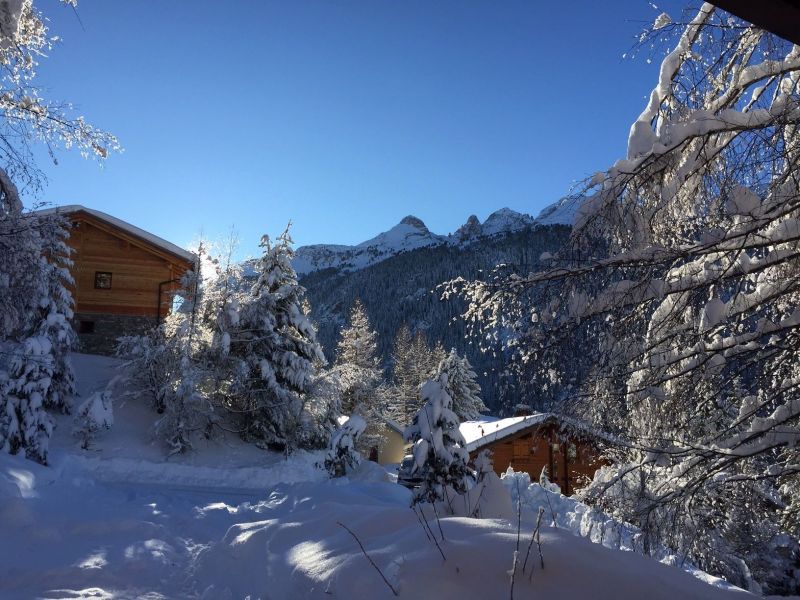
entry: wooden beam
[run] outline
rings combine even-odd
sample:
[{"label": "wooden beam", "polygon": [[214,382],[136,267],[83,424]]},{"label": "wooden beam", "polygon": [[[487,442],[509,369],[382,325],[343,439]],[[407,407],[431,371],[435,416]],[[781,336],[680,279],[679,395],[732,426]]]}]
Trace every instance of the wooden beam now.
[{"label": "wooden beam", "polygon": [[800,44],[800,0],[713,0],[713,4],[732,14],[752,23],[758,27],[777,35],[795,44]]}]

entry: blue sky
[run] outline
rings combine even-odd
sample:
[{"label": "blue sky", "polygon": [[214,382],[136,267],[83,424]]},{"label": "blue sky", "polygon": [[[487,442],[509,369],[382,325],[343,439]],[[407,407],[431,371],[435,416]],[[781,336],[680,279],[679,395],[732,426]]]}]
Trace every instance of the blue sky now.
[{"label": "blue sky", "polygon": [[[64,39],[40,65],[40,81],[50,98],[69,100],[96,125],[116,133],[126,151],[110,157],[103,169],[73,153],[59,152],[57,166],[41,154],[48,184],[40,200],[61,204],[79,203],[108,212],[184,246],[201,235],[216,240],[236,229],[243,255],[254,254],[262,233],[277,234],[291,218],[296,243],[359,243],[413,213],[439,234],[453,231],[473,213],[482,219],[503,206],[534,214],[567,192],[574,182],[624,156],[627,134],[657,76],[658,58],[648,65],[648,54],[624,60],[638,32],[659,13],[645,1],[573,2],[568,6],[537,0],[340,0],[252,1],[160,0],[80,0],[77,16],[53,0],[39,2],[51,21],[51,31]],[[664,4],[669,13],[679,12],[673,2]]]}]

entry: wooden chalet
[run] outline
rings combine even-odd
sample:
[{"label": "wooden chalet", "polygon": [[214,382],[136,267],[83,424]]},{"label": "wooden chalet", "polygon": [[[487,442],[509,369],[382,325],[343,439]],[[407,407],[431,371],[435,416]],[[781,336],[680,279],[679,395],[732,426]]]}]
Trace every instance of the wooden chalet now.
[{"label": "wooden chalet", "polygon": [[74,326],[79,336],[82,351],[107,354],[113,352],[117,337],[140,333],[158,323],[170,310],[173,292],[178,288],[181,276],[195,265],[195,255],[161,238],[105,213],[78,205],[70,205],[42,211],[64,215],[72,223],[68,243],[72,250],[74,287],[72,291],[75,302]]},{"label": "wooden chalet", "polygon": [[553,415],[539,413],[530,415],[501,419],[487,418],[483,420],[462,422],[460,430],[466,441],[466,449],[473,461],[481,450],[487,449],[491,451],[495,470],[500,476],[510,465],[515,471],[528,473],[535,481],[545,467],[550,481],[560,486],[563,494],[570,495],[592,479],[596,470],[605,463],[588,435],[581,432],[578,428],[566,426]]}]

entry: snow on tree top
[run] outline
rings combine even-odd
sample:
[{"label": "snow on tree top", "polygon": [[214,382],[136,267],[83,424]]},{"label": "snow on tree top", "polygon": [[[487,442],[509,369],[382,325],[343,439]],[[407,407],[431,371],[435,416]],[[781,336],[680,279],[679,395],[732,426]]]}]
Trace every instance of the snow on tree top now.
[{"label": "snow on tree top", "polygon": [[88,214],[100,220],[110,224],[169,253],[180,257],[192,263],[196,262],[197,258],[193,253],[178,246],[160,237],[106,213],[77,204],[67,205],[36,211],[36,214],[47,215],[54,214],[69,215],[80,212]]},{"label": "snow on tree top", "polygon": [[478,420],[461,422],[459,429],[466,442],[465,450],[471,452],[488,444],[511,435],[533,425],[542,423],[553,416],[549,413],[535,413],[531,415],[499,419],[492,417],[488,417]]}]

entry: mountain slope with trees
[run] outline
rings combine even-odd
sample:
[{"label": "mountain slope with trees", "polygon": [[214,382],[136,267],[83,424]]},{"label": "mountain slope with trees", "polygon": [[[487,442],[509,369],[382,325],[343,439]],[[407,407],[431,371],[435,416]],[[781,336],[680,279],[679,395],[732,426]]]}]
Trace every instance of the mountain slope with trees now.
[{"label": "mountain slope with trees", "polygon": [[472,279],[489,277],[495,265],[506,264],[507,268],[523,274],[540,269],[542,256],[555,253],[569,237],[570,226],[557,224],[544,226],[534,225],[499,235],[478,237],[467,245],[440,244],[398,254],[373,265],[354,271],[326,269],[308,274],[300,279],[311,305],[311,316],[318,326],[318,338],[329,360],[333,360],[340,330],[347,320],[349,310],[358,298],[377,331],[378,354],[385,370],[391,370],[391,356],[396,334],[404,323],[414,332],[423,331],[430,346],[440,343],[447,350],[455,348],[460,356],[466,356],[478,374],[484,400],[491,410],[499,410],[506,404],[508,409],[518,402],[515,398],[503,398],[501,392],[501,373],[503,366],[501,357],[481,352],[469,337],[465,323],[458,317],[464,312],[465,304],[457,299],[442,301],[439,286],[447,281],[458,278]]}]

